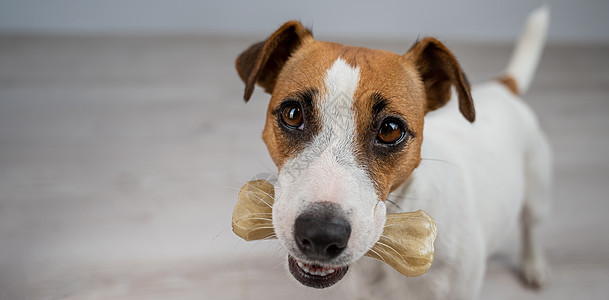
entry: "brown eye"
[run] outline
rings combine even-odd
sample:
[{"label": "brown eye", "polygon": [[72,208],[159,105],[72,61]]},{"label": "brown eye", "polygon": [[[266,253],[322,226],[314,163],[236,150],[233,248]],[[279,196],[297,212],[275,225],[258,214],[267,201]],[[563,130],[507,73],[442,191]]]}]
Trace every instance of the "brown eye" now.
[{"label": "brown eye", "polygon": [[282,109],[282,120],[285,125],[292,128],[302,129],[303,121],[304,123],[302,108],[299,104],[295,103],[291,103]]},{"label": "brown eye", "polygon": [[398,142],[402,139],[405,134],[403,127],[401,123],[393,119],[384,120],[379,129],[377,135],[377,141],[384,144],[394,144]]}]

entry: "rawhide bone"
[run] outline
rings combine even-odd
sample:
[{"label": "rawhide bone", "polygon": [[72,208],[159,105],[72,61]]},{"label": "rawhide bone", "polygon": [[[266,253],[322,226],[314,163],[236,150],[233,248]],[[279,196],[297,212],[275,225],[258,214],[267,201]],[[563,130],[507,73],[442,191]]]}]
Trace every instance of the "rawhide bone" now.
[{"label": "rawhide bone", "polygon": [[[422,210],[412,212],[405,212],[388,214],[382,235],[376,243],[365,255],[383,261],[405,276],[413,277],[422,275],[430,268],[434,255],[434,241],[437,235],[437,227],[433,219]],[[233,211],[232,220],[232,229],[235,234],[247,241],[275,238],[272,222],[272,207],[274,200],[274,186],[266,180],[253,180],[244,184],[239,193],[238,200]]]}]

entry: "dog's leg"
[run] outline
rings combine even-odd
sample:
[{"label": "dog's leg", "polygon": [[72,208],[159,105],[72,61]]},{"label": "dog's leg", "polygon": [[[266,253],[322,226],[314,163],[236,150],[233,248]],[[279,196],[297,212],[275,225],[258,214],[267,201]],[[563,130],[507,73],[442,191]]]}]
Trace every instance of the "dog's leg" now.
[{"label": "dog's leg", "polygon": [[548,142],[540,132],[533,140],[529,149],[527,156],[527,184],[524,205],[522,211],[522,252],[521,273],[523,281],[531,287],[538,288],[547,280],[548,271],[545,256],[543,251],[539,234],[539,223],[548,212],[550,199],[551,165],[551,151]]}]

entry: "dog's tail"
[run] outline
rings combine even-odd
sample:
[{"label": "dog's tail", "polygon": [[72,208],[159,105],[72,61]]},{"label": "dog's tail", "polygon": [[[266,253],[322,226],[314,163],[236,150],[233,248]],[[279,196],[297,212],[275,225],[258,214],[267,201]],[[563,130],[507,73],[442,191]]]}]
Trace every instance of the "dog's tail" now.
[{"label": "dog's tail", "polygon": [[516,46],[504,75],[498,79],[514,94],[521,95],[528,90],[534,74],[540,60],[542,51],[544,46],[550,17],[549,8],[545,5],[532,12],[529,16],[523,32]]}]

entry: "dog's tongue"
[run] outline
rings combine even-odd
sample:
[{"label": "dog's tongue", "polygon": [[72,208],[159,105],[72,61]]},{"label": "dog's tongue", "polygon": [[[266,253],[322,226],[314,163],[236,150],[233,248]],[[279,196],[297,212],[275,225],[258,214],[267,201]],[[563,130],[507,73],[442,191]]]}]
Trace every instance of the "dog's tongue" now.
[{"label": "dog's tongue", "polygon": [[[437,235],[437,228],[433,219],[426,212],[420,211],[388,214],[383,233],[379,240],[366,255],[380,260],[391,266],[403,275],[411,277],[423,275],[432,264],[434,255],[434,241]],[[235,234],[247,241],[275,238],[272,222],[272,207],[274,199],[274,186],[266,180],[255,180],[248,182],[240,189],[238,201],[233,211],[232,220],[232,227]]]}]

